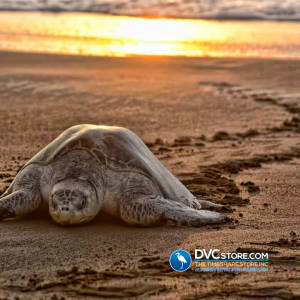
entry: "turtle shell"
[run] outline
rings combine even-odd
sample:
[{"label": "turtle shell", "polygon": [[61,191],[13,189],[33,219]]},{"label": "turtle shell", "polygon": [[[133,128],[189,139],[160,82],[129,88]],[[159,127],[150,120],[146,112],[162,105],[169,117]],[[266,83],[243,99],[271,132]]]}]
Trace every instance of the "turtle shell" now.
[{"label": "turtle shell", "polygon": [[[33,164],[48,165],[60,158],[64,154],[74,149],[82,149],[88,151],[94,155],[100,164],[107,166],[110,169],[119,172],[133,172],[143,174],[152,180],[159,189],[164,198],[175,200],[184,197],[188,199],[193,199],[193,196],[179,180],[163,166],[138,136],[128,129],[118,127],[87,125],[78,125],[70,128],[65,131],[27,162],[17,177],[27,165]],[[13,190],[14,181],[5,194],[10,194]]]}]

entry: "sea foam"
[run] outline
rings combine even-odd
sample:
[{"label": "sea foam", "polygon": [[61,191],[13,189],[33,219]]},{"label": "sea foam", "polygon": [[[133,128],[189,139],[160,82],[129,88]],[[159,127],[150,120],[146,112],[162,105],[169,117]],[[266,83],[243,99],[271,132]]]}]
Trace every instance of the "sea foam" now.
[{"label": "sea foam", "polygon": [[300,21],[300,0],[262,0],[258,1],[248,0],[0,0],[0,10],[40,11],[50,11],[54,12],[67,11],[72,11],[102,13],[108,14],[153,17],[213,19],[220,20],[224,19],[239,20],[259,20]]}]

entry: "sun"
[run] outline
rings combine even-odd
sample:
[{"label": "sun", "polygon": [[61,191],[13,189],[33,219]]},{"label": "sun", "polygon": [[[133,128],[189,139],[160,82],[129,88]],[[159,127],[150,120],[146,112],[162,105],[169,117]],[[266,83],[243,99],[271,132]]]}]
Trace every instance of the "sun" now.
[{"label": "sun", "polygon": [[186,41],[195,37],[195,29],[190,22],[180,21],[176,20],[160,19],[124,18],[119,27],[115,28],[113,33],[115,37],[125,38],[130,39],[137,40],[141,42],[173,42]]}]

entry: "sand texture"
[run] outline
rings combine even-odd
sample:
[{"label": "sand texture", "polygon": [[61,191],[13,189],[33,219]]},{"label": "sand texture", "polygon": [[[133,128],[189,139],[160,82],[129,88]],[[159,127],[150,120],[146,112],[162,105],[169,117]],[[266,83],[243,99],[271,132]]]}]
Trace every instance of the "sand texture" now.
[{"label": "sand texture", "polygon": [[[300,200],[299,196],[300,148],[299,136],[300,132],[300,61],[284,60],[140,57],[126,58],[105,58],[9,53],[1,52],[0,58],[0,190],[4,191],[24,163],[63,131],[72,125],[85,123],[124,126],[137,133],[164,165],[176,175],[198,199],[206,199],[226,205],[225,213],[234,221],[230,224],[198,228],[176,227],[172,224],[157,228],[132,228],[117,220],[101,215],[85,226],[67,228],[58,226],[48,215],[38,214],[0,222],[0,299],[104,299],[235,299],[300,299]],[[270,260],[269,272],[264,273],[194,273],[194,267],[183,273],[174,273],[168,262],[170,254],[178,248],[193,252],[195,248],[205,249],[216,248],[224,252],[236,252],[238,248],[269,252]]]}]

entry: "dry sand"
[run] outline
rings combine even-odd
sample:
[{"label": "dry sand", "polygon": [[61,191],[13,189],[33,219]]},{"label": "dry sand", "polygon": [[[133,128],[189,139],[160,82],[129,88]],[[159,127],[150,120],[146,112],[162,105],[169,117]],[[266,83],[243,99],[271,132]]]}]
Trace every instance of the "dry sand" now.
[{"label": "dry sand", "polygon": [[[136,132],[159,158],[197,197],[228,205],[228,216],[234,219],[234,224],[196,228],[175,227],[171,224],[158,228],[130,228],[120,221],[101,215],[85,226],[66,228],[58,226],[46,215],[33,215],[0,223],[0,298],[40,299],[97,298],[180,299],[227,298],[300,299],[300,206],[299,191],[300,151],[300,105],[300,61],[282,60],[142,57],[124,58],[111,58],[9,53],[1,52],[0,60],[0,189],[7,187],[18,170],[26,161],[68,127],[82,123],[100,124],[124,126]],[[178,248],[193,252],[195,248],[206,249],[217,248],[224,252],[234,252],[239,248],[262,249],[271,253],[269,271],[265,273],[194,273],[194,265],[188,272],[176,273],[170,267],[168,261],[170,254]]]}]

